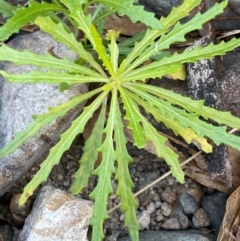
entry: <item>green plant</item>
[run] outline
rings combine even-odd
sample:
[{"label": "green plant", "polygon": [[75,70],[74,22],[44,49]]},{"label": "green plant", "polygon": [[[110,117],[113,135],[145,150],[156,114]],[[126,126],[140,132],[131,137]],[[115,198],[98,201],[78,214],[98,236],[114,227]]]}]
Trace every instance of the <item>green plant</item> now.
[{"label": "green plant", "polygon": [[[30,1],[28,8],[7,6],[0,10],[5,17],[11,17],[4,26],[0,28],[0,40],[4,40],[26,23],[33,22],[39,26],[42,30],[50,34],[58,41],[66,45],[72,50],[79,54],[80,58],[75,62],[71,62],[66,59],[58,59],[48,54],[43,57],[28,51],[18,52],[4,44],[0,49],[0,61],[10,61],[18,65],[34,63],[40,70],[16,75],[0,71],[2,75],[10,81],[16,83],[36,83],[41,82],[65,84],[70,85],[82,83],[99,82],[99,87],[80,96],[76,96],[66,103],[56,108],[50,108],[48,113],[34,116],[34,122],[25,130],[17,134],[14,140],[5,146],[0,152],[0,157],[11,153],[27,139],[32,136],[36,135],[41,127],[64,115],[80,103],[94,96],[93,102],[84,108],[80,116],[73,121],[71,127],[61,135],[60,140],[51,150],[46,160],[42,163],[39,171],[25,188],[20,200],[21,206],[38,186],[47,179],[52,167],[58,163],[62,155],[70,146],[77,134],[82,133],[86,124],[94,112],[100,109],[99,115],[91,135],[85,144],[79,170],[75,173],[75,181],[70,189],[73,194],[79,193],[87,184],[90,175],[98,175],[98,184],[90,196],[95,202],[93,214],[91,221],[92,228],[92,240],[100,240],[104,237],[102,229],[104,220],[108,217],[106,208],[108,195],[113,192],[111,181],[113,175],[118,182],[117,194],[121,199],[121,208],[125,214],[125,225],[128,229],[132,240],[139,240],[138,235],[139,226],[136,218],[135,209],[137,205],[131,190],[133,186],[127,165],[133,160],[127,152],[122,117],[128,121],[128,127],[132,132],[134,143],[138,148],[143,148],[149,140],[155,147],[158,156],[163,158],[171,167],[172,174],[181,183],[184,179],[184,174],[178,162],[178,155],[171,149],[165,145],[166,137],[159,135],[157,131],[139,111],[140,105],[158,121],[162,122],[176,134],[182,136],[188,144],[193,140],[197,141],[205,152],[212,152],[212,146],[208,143],[206,138],[210,138],[218,145],[222,143],[240,149],[240,138],[226,132],[226,127],[240,128],[240,120],[227,112],[221,112],[203,105],[205,101],[194,101],[168,90],[146,84],[145,79],[161,77],[178,71],[185,62],[195,62],[200,59],[208,59],[232,50],[240,45],[240,41],[235,39],[215,45],[211,44],[205,47],[198,46],[191,50],[187,49],[182,53],[168,54],[147,65],[142,64],[157,54],[164,53],[173,43],[185,41],[185,34],[194,30],[201,29],[202,25],[222,12],[227,4],[227,0],[217,4],[203,14],[199,13],[183,25],[178,21],[187,16],[191,10],[200,4],[201,0],[185,0],[181,6],[174,8],[168,17],[158,20],[138,6],[133,5],[133,0],[122,0],[120,5],[116,0],[100,0],[96,1],[78,0],[56,0],[51,3]],[[102,39],[92,21],[91,15],[86,14],[87,7],[94,3],[99,3],[107,6],[107,10],[97,17],[98,21],[108,15],[116,11],[121,15],[126,14],[131,17],[132,21],[142,21],[149,26],[149,30],[132,38],[138,40],[126,56],[122,56],[124,44],[118,44],[116,40],[120,34],[110,29],[106,35],[106,43]],[[102,162],[94,171],[94,164],[98,156],[98,152],[102,152]],[[68,24],[58,17],[58,12],[63,13],[68,20]],[[84,33],[85,40],[76,40],[80,30]],[[226,126],[218,126],[207,123],[209,119]],[[120,97],[125,111],[125,115],[120,111],[119,99]],[[43,67],[50,67],[49,72],[40,72]],[[69,23],[73,28],[73,34],[69,27]],[[108,107],[109,113],[105,115]],[[62,70],[60,75],[58,69]],[[1,4],[6,3],[1,0]]]}]

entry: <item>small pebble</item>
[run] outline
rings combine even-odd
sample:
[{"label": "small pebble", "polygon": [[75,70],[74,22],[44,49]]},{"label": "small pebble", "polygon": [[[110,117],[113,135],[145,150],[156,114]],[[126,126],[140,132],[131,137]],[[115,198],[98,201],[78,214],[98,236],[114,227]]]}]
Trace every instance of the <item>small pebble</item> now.
[{"label": "small pebble", "polygon": [[165,219],[163,215],[161,214],[160,214],[156,216],[156,220],[159,222],[163,221]]},{"label": "small pebble", "polygon": [[210,226],[210,220],[206,212],[201,208],[199,208],[194,214],[192,218],[192,220],[194,227],[201,228]]},{"label": "small pebble", "polygon": [[198,207],[198,206],[195,200],[192,196],[187,193],[183,193],[180,197],[180,202],[183,209],[185,213],[185,214],[189,215],[195,213],[197,211]]},{"label": "small pebble", "polygon": [[63,175],[61,174],[59,174],[57,178],[59,180],[57,181],[62,181],[63,179]]},{"label": "small pebble", "polygon": [[181,228],[179,223],[177,219],[175,218],[169,218],[171,219],[167,219],[161,226],[163,229],[170,230],[179,230]]},{"label": "small pebble", "polygon": [[137,218],[138,220],[139,225],[141,230],[148,228],[149,225],[151,220],[150,219],[150,215],[148,211],[145,210],[143,211],[139,214]]},{"label": "small pebble", "polygon": [[124,214],[121,214],[119,218],[120,221],[123,221],[124,219]]},{"label": "small pebble", "polygon": [[165,202],[164,202],[161,207],[161,214],[165,216],[166,217],[167,217],[171,214],[172,210],[172,209],[171,205]]},{"label": "small pebble", "polygon": [[161,201],[156,201],[155,203],[155,207],[156,209],[160,208],[162,204]]},{"label": "small pebble", "polygon": [[176,200],[177,196],[175,192],[172,192],[174,191],[170,188],[168,188],[164,190],[161,195],[161,199],[166,202],[170,204],[173,204]]},{"label": "small pebble", "polygon": [[152,202],[148,205],[147,210],[150,214],[155,211],[155,206],[153,202]]}]

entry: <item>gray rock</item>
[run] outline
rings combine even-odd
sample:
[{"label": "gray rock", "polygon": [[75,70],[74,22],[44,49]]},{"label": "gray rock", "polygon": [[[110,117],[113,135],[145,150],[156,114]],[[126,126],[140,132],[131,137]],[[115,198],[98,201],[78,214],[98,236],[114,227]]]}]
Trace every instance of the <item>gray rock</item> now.
[{"label": "gray rock", "polygon": [[219,230],[219,229],[225,213],[226,203],[228,195],[224,193],[220,192],[216,192],[215,194],[209,195],[204,196],[201,206],[206,212],[207,213],[211,223],[211,227],[214,229]]},{"label": "gray rock", "polygon": [[240,1],[238,0],[229,0],[228,3],[229,6],[233,11],[239,15],[240,15]]},{"label": "gray rock", "polygon": [[0,224],[0,240],[5,241],[12,241],[13,237],[13,230],[11,226],[7,224]]},{"label": "gray rock", "polygon": [[189,220],[187,216],[185,215],[182,209],[180,209],[175,215],[181,227],[181,229],[187,229],[189,226]]},{"label": "gray rock", "polygon": [[[148,231],[140,232],[140,241],[188,241],[216,241],[216,237],[212,234],[205,234],[198,230],[186,230],[182,231]],[[117,240],[119,241],[131,241],[129,237],[124,237],[119,239]]]},{"label": "gray rock", "polygon": [[168,230],[179,230],[181,228],[178,220],[176,219],[178,218],[170,218],[166,220],[161,226],[163,229]]},{"label": "gray rock", "polygon": [[192,214],[197,211],[198,207],[198,206],[195,200],[192,196],[187,193],[183,193],[180,197],[180,202],[182,207],[186,215]]},{"label": "gray rock", "polygon": [[67,193],[63,191],[50,186],[44,186],[40,191],[34,204],[32,211],[26,220],[22,231],[19,237],[19,241],[67,241],[87,241],[87,232],[90,218],[91,218],[93,207],[93,203],[89,201],[85,200],[72,196]]},{"label": "gray rock", "polygon": [[206,227],[210,226],[210,220],[207,214],[204,210],[205,209],[199,208],[194,214],[192,218],[192,222],[194,226],[195,227],[199,228]]},{"label": "gray rock", "polygon": [[141,212],[137,217],[138,222],[141,230],[146,229],[149,225],[151,220],[150,217],[150,213],[147,211],[145,210]]},{"label": "gray rock", "polygon": [[[73,86],[68,90],[60,92],[57,84],[49,85],[44,83],[34,84],[12,84],[0,77],[0,149],[13,139],[16,133],[28,127],[33,121],[32,115],[39,114],[47,112],[49,107],[58,105],[65,102],[75,96],[87,91],[87,87],[85,84],[81,85]],[[82,109],[82,105],[77,108],[58,120],[46,127],[42,128],[37,137],[33,137],[28,140],[12,154],[0,159],[0,196],[13,186],[16,181],[35,163],[42,160],[51,146],[40,138],[45,134],[55,142],[59,139],[60,134],[68,128],[72,120],[78,116]],[[66,57],[73,61],[78,56],[61,44],[57,43],[51,36],[40,31],[20,36],[9,42],[9,46],[20,51],[25,49],[40,54],[46,54],[51,48],[56,55],[62,57]],[[0,67],[6,71],[12,73],[22,73],[36,68],[36,66],[31,66],[27,65],[21,66],[16,66],[8,62],[1,62]]]}]

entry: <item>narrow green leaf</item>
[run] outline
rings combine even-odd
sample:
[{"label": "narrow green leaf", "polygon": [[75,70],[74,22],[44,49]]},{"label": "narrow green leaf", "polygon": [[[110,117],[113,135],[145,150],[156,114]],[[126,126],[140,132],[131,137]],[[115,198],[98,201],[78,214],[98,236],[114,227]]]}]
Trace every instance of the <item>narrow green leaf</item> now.
[{"label": "narrow green leaf", "polygon": [[35,18],[39,16],[40,15],[46,15],[52,12],[57,11],[65,12],[65,9],[62,8],[54,4],[50,4],[46,2],[43,2],[39,3],[35,1],[30,1],[29,3],[29,7],[27,8],[17,8],[13,15],[0,29],[0,41],[3,41],[8,39],[13,33],[17,33],[21,27],[28,23],[30,23],[34,22]]},{"label": "narrow green leaf", "polygon": [[108,45],[110,53],[110,57],[111,63],[112,64],[114,73],[116,73],[118,68],[118,64],[119,50],[118,46],[116,42],[116,40],[119,36],[120,32],[116,32],[115,30],[108,30],[108,32],[106,36],[106,39],[111,41],[109,45]]},{"label": "narrow green leaf", "polygon": [[83,150],[83,154],[79,162],[80,163],[80,167],[76,173],[74,174],[75,179],[70,189],[72,194],[77,194],[81,192],[81,190],[87,186],[90,175],[92,174],[94,169],[94,165],[96,161],[98,156],[98,152],[97,150],[100,146],[101,145],[103,136],[102,135],[104,127],[106,113],[107,99],[103,102],[103,104],[101,110],[101,111],[95,124],[91,134],[87,141],[85,143]]},{"label": "narrow green leaf", "polygon": [[[148,29],[144,37],[141,41],[137,42],[136,43],[132,51],[130,51],[126,59],[126,63],[124,67],[125,69],[126,67],[126,73],[132,70],[150,58],[160,50],[156,49],[155,40],[160,36],[165,33],[169,31],[169,28],[179,20],[184,17],[188,16],[190,11],[196,6],[200,3],[200,0],[185,0],[182,5],[178,6],[177,8],[173,8],[171,12],[167,18],[161,18],[161,23],[163,24],[163,28],[160,30],[152,30]],[[141,58],[136,58],[140,56],[141,54]],[[133,62],[134,60],[134,64],[130,64]],[[120,68],[123,68],[122,64]],[[148,45],[150,47],[147,49]]]},{"label": "narrow green leaf", "polygon": [[41,127],[42,127],[50,123],[54,120],[65,115],[66,113],[84,101],[90,98],[101,91],[103,89],[99,88],[97,89],[89,92],[76,97],[74,97],[69,101],[57,107],[55,107],[49,108],[48,112],[44,114],[34,116],[34,122],[28,126],[25,130],[18,132],[13,140],[0,150],[0,157],[2,157],[8,154],[12,153],[23,143],[29,138],[37,135]]},{"label": "narrow green leaf", "polygon": [[44,17],[40,16],[36,18],[35,22],[43,31],[48,33],[52,35],[55,39],[55,40],[64,44],[69,47],[72,51],[76,52],[81,58],[85,60],[94,68],[100,73],[104,76],[106,76],[106,75],[101,67],[94,59],[92,55],[92,54],[85,50],[81,42],[78,42],[75,38],[73,34],[74,33],[68,33],[62,24],[63,23],[56,23],[49,17]]},{"label": "narrow green leaf", "polygon": [[202,0],[184,0],[182,4],[181,5],[177,7],[173,7],[169,15],[165,18],[166,17],[161,17],[161,23],[165,26],[169,27],[173,25],[178,21],[183,18],[189,16],[189,14],[196,6],[200,5],[201,1]]},{"label": "narrow green leaf", "polygon": [[167,128],[171,129],[176,135],[180,135],[188,144],[193,143],[191,142],[196,141],[201,145],[201,149],[207,153],[213,152],[212,151],[212,146],[208,143],[206,139],[198,136],[191,128],[184,128],[178,120],[174,119],[174,121],[168,117],[169,116],[163,114],[155,107],[153,105],[149,99],[146,100],[150,102],[145,101],[136,95],[132,95],[132,98],[144,108],[147,112],[152,114],[154,116],[155,120],[159,122],[163,122]]},{"label": "narrow green leaf", "polygon": [[69,85],[76,84],[84,83],[97,82],[110,82],[108,81],[110,80],[105,77],[85,76],[77,74],[70,74],[63,72],[59,72],[51,71],[46,72],[35,71],[31,71],[27,73],[23,74],[9,74],[4,71],[0,71],[0,73],[3,77],[7,78],[10,82],[15,83],[36,83],[43,82],[51,84],[56,83],[65,83]]},{"label": "narrow green leaf", "polygon": [[132,132],[134,140],[134,145],[135,145],[139,148],[143,148],[146,144],[145,136],[144,131],[145,133],[144,129],[141,124],[141,119],[138,114],[140,111],[137,105],[132,99],[128,98],[127,94],[123,88],[119,88],[120,94],[121,92],[121,97],[124,104],[124,108],[126,111],[125,119],[129,121],[129,123],[128,127]]},{"label": "narrow green leaf", "polygon": [[108,218],[107,209],[106,211],[108,194],[112,193],[111,177],[114,172],[115,174],[115,169],[114,164],[116,157],[115,151],[113,145],[113,138],[114,126],[116,121],[116,107],[118,104],[117,92],[117,88],[115,86],[112,91],[112,95],[109,115],[106,128],[103,130],[106,136],[104,142],[98,150],[102,153],[102,161],[98,168],[94,172],[95,175],[98,175],[98,184],[90,195],[95,201],[94,208],[92,216],[90,223],[92,226],[92,240],[97,241],[97,240],[101,241],[104,236],[103,231],[103,223],[106,218]]},{"label": "narrow green leaf", "polygon": [[69,71],[69,72],[85,74],[90,76],[94,76],[102,78],[102,75],[88,68],[74,63],[67,59],[59,59],[54,57],[48,53],[49,54],[43,55],[39,55],[26,50],[22,51],[18,51],[13,49],[9,47],[5,44],[3,44],[0,48],[0,61],[10,61],[17,65],[29,64],[30,65],[35,65],[41,68],[46,67],[50,67],[54,69],[57,69]]},{"label": "narrow green leaf", "polygon": [[76,21],[78,28],[82,30],[85,34],[87,38],[91,43],[93,47],[94,50],[98,53],[99,57],[103,62],[103,66],[104,65],[111,76],[115,76],[113,69],[113,67],[110,62],[109,56],[107,54],[102,42],[102,40],[93,24],[91,24],[91,16],[89,15],[85,16],[82,10],[83,9],[77,9],[69,15]]},{"label": "narrow green leaf", "polygon": [[155,148],[158,157],[162,157],[171,168],[172,175],[175,177],[178,182],[183,183],[184,181],[184,173],[182,170],[178,160],[178,155],[171,149],[165,145],[167,138],[163,136],[161,136],[153,126],[149,123],[147,119],[145,119],[142,115],[143,121],[143,125],[146,132],[146,138],[151,141]]},{"label": "narrow green leaf", "polygon": [[3,0],[0,0],[0,14],[2,14],[4,18],[7,18],[12,16],[14,12],[18,7],[14,6]]},{"label": "narrow green leaf", "polygon": [[[142,54],[137,56],[139,56],[139,57],[135,59],[131,65],[128,64],[125,73],[127,73],[139,66],[147,60],[153,55],[163,50],[168,49],[170,45],[176,42],[183,42],[186,40],[184,36],[188,33],[194,30],[201,29],[203,24],[214,18],[214,17],[223,12],[223,9],[226,7],[227,1],[223,1],[220,3],[215,4],[211,9],[210,9],[204,13],[203,14],[199,13],[195,15],[195,17],[191,19],[191,20],[184,24],[177,23],[174,28],[170,32],[166,34],[161,36],[160,40],[153,44],[143,52],[139,52]],[[151,35],[151,32],[148,33],[149,39]],[[152,35],[156,34],[157,36],[157,33],[152,32]],[[144,39],[140,42],[141,45],[144,40]]]},{"label": "narrow green leaf", "polygon": [[163,34],[157,43],[157,50],[159,51],[163,50],[168,49],[171,44],[177,41],[182,42],[186,41],[185,36],[185,34],[190,32],[194,30],[201,29],[203,24],[209,21],[215,17],[216,16],[222,13],[224,9],[227,5],[227,1],[222,1],[221,3],[217,3],[211,8],[209,10],[202,14],[201,13],[197,13],[191,20],[184,24],[177,23],[174,28],[170,32],[165,35],[164,36]]},{"label": "narrow green leaf", "polygon": [[[106,52],[106,50],[102,42],[102,40],[97,31],[94,25],[91,25],[91,35],[93,38],[92,42],[94,50],[98,53],[99,57],[103,62],[103,64],[106,68],[110,75],[113,77],[115,76],[115,73],[109,57]],[[91,41],[90,38],[89,40]]]},{"label": "narrow green leaf", "polygon": [[[165,75],[170,74],[178,69],[173,69],[178,66],[187,62],[195,62],[200,59],[210,59],[217,55],[224,55],[226,52],[231,51],[240,45],[240,40],[234,38],[227,42],[223,41],[215,45],[212,43],[204,47],[197,46],[192,50],[187,49],[181,54],[176,53],[169,57],[166,57],[160,60],[141,67],[130,72],[123,77],[124,81],[134,81],[149,78],[161,77],[163,72],[169,68],[168,74],[165,71]],[[158,77],[158,72],[160,73]]]},{"label": "narrow green leaf", "polygon": [[[149,64],[151,66],[146,65],[147,66],[143,66],[134,70],[133,70],[121,78],[121,82],[134,82],[140,80],[144,81],[147,79],[151,78],[153,79],[157,77],[160,78],[164,76],[169,75],[176,72],[181,69],[181,65],[174,64],[172,65],[166,65],[159,67],[152,68],[151,65]],[[145,71],[142,70],[143,67]]]},{"label": "narrow green leaf", "polygon": [[137,203],[134,197],[131,189],[133,185],[129,171],[128,165],[132,162],[132,158],[129,155],[126,146],[127,141],[123,130],[124,126],[121,120],[121,114],[118,104],[116,107],[116,123],[114,127],[114,134],[115,132],[114,138],[116,145],[116,153],[117,165],[118,165],[115,179],[118,180],[118,186],[116,194],[121,197],[121,208],[124,212],[124,225],[128,228],[131,240],[138,241],[139,239],[139,233],[138,235],[139,225],[136,216],[135,210],[137,206]]},{"label": "narrow green leaf", "polygon": [[120,16],[127,15],[134,23],[138,21],[145,23],[148,26],[154,29],[161,29],[162,27],[162,25],[160,21],[154,17],[154,14],[146,11],[143,8],[143,6],[139,6],[133,5],[134,0],[115,1],[117,0],[98,0],[98,2],[110,7],[112,7],[117,11]]},{"label": "narrow green leaf", "polygon": [[[172,106],[170,102],[163,100],[136,88],[131,88],[132,91],[136,93],[143,98],[147,100],[151,103],[158,108],[158,109],[162,114],[166,115],[174,121],[175,119],[179,121],[183,127],[187,128],[188,127],[192,129],[196,132],[199,137],[204,137],[204,136],[208,137],[214,141],[218,145],[222,143],[233,147],[240,150],[240,137],[230,134],[226,132],[226,126],[214,126],[199,119],[199,115],[198,112],[194,113],[187,113],[186,111],[173,106]],[[214,120],[214,117],[211,118]],[[157,88],[159,87],[154,87]]]},{"label": "narrow green leaf", "polygon": [[211,119],[220,124],[223,124],[231,127],[240,129],[240,119],[236,117],[235,117],[229,112],[227,112],[219,111],[213,108],[206,106],[204,106],[204,100],[192,100],[191,98],[183,96],[174,92],[160,87],[152,86],[135,82],[134,85],[130,83],[126,85],[131,87],[138,88],[155,95],[166,100],[167,100],[173,104],[176,105],[180,106],[188,111],[188,112],[193,113],[197,113],[206,119]]},{"label": "narrow green leaf", "polygon": [[26,185],[22,194],[19,200],[19,204],[20,206],[24,204],[28,198],[28,197],[32,195],[34,191],[42,182],[46,181],[48,176],[54,165],[58,164],[64,152],[69,149],[73,141],[78,134],[82,133],[87,122],[92,116],[92,115],[98,108],[107,96],[108,92],[104,92],[94,100],[91,105],[85,107],[81,115],[76,119],[72,123],[69,129],[63,133],[60,137],[60,141],[52,148],[51,148],[48,156],[42,164],[40,169],[30,182]]},{"label": "narrow green leaf", "polygon": [[[184,173],[182,170],[178,161],[178,155],[171,149],[165,145],[167,138],[159,134],[157,131],[145,117],[144,117],[139,111],[135,114],[138,115],[138,119],[140,119],[145,131],[145,135],[147,140],[151,141],[155,148],[156,154],[167,162],[167,164],[171,166],[172,175],[181,183],[183,183],[184,179]],[[126,97],[127,95],[129,99],[134,99],[134,94],[125,89]]]},{"label": "narrow green leaf", "polygon": [[73,12],[77,9],[81,9],[83,4],[87,3],[86,2],[86,0],[70,0],[72,1],[66,0],[60,0],[60,2],[61,2],[72,12]]}]

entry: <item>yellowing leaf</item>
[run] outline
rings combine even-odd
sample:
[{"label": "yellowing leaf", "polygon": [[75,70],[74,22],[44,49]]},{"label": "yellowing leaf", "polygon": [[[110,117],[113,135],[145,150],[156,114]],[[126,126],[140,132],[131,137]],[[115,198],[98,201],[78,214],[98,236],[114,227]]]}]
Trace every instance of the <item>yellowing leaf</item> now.
[{"label": "yellowing leaf", "polygon": [[186,70],[184,65],[180,65],[182,66],[175,72],[168,74],[167,77],[169,77],[175,80],[186,80]]}]

